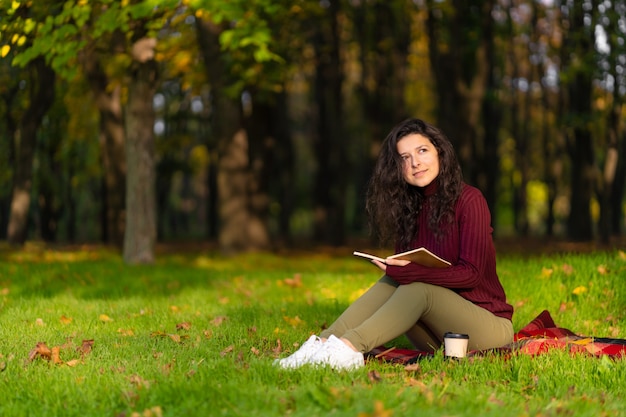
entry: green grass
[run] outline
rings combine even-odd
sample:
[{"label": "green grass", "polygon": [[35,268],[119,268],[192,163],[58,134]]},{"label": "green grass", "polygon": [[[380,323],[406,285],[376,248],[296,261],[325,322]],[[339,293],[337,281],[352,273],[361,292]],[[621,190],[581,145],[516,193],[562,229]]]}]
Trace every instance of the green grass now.
[{"label": "green grass", "polygon": [[[411,371],[399,365],[372,363],[352,373],[306,368],[288,372],[271,365],[276,355],[285,356],[312,333],[331,323],[342,310],[379,277],[377,270],[366,261],[352,257],[317,254],[283,256],[260,254],[223,258],[215,254],[163,253],[155,266],[125,266],[118,255],[105,250],[57,251],[33,246],[20,251],[0,250],[0,416],[199,416],[432,416],[626,416],[626,361],[572,355],[558,351],[536,357],[522,356],[489,356],[458,362],[444,360],[440,352]],[[620,251],[585,254],[528,257],[500,255],[498,269],[511,303],[515,305],[514,325],[516,330],[547,308],[558,324],[584,335],[626,338],[626,261]],[[39,341],[60,349],[60,363],[29,355]],[[94,340],[93,349],[83,355],[79,349],[83,340]],[[402,337],[394,342],[400,346],[408,346]]]}]

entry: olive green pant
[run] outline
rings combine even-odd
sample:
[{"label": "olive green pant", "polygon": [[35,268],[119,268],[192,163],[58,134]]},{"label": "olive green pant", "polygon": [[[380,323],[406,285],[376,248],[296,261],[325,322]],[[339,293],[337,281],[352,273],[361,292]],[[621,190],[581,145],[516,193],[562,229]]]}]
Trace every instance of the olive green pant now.
[{"label": "olive green pant", "polygon": [[432,352],[441,346],[445,332],[464,333],[470,335],[468,350],[480,350],[504,346],[512,342],[514,333],[511,321],[497,316],[465,299],[451,290],[438,286],[418,282],[405,285],[399,285],[389,277],[383,276],[379,281],[344,311],[342,315],[328,328],[321,333],[320,337],[327,338],[331,335],[349,340],[358,351],[365,353],[404,334],[418,350]]}]

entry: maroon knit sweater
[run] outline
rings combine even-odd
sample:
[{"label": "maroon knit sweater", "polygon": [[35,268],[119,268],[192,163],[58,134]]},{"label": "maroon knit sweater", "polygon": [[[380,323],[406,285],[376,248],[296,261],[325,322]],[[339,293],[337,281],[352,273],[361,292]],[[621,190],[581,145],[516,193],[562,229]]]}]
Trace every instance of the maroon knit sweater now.
[{"label": "maroon knit sweater", "polygon": [[468,300],[500,317],[511,319],[513,314],[513,307],[507,303],[506,296],[496,271],[496,254],[492,239],[491,216],[485,199],[479,190],[464,183],[461,194],[455,206],[455,222],[448,227],[445,236],[438,240],[427,225],[430,208],[429,199],[436,191],[435,181],[423,189],[426,199],[418,218],[420,226],[417,236],[412,242],[411,248],[424,247],[439,256],[451,262],[452,266],[445,268],[433,268],[411,263],[405,266],[387,266],[386,274],[399,283],[406,284],[413,282],[422,282],[449,288]]}]

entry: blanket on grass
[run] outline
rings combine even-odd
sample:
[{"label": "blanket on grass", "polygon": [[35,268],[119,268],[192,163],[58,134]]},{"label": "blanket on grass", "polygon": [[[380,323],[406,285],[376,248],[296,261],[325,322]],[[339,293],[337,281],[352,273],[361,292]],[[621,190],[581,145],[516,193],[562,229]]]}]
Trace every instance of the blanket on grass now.
[{"label": "blanket on grass", "polygon": [[[559,327],[555,324],[549,312],[545,310],[515,334],[513,343],[503,347],[486,351],[468,351],[468,356],[479,356],[490,352],[519,353],[534,355],[545,353],[552,349],[558,349],[567,350],[572,353],[581,353],[596,356],[606,355],[616,358],[626,357],[626,339],[618,339],[584,336],[578,335],[567,329]],[[381,346],[366,354],[367,360],[379,360],[388,362],[406,364],[415,362],[420,359],[433,356],[433,353],[407,349],[388,348],[385,346]]]}]

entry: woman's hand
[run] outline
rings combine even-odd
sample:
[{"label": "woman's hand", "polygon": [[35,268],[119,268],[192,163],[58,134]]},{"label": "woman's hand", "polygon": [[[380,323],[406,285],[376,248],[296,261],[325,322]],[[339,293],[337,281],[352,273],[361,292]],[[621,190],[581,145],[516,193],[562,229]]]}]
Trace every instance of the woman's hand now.
[{"label": "woman's hand", "polygon": [[377,260],[372,260],[371,262],[377,266],[385,273],[388,265],[401,266],[405,266],[407,265],[411,262],[407,260],[402,260],[390,258],[386,258],[385,262],[384,263]]},{"label": "woman's hand", "polygon": [[386,272],[387,264],[379,261],[377,260],[372,260],[371,262],[381,269],[384,272]]},{"label": "woman's hand", "polygon": [[407,260],[395,259],[391,258],[387,258],[385,261],[386,265],[403,266],[405,266],[409,264],[411,262]]}]

